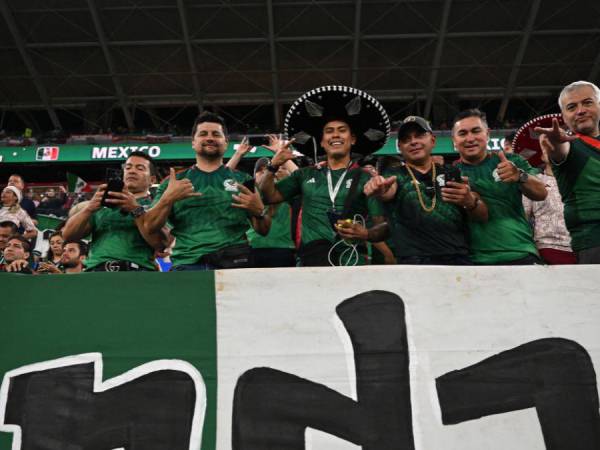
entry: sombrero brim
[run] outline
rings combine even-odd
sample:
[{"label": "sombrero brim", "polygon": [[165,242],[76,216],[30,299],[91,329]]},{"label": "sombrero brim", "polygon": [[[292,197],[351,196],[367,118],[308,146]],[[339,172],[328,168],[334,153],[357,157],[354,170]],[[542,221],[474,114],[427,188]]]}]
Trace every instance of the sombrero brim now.
[{"label": "sombrero brim", "polygon": [[534,167],[542,164],[542,152],[539,140],[539,135],[534,130],[536,127],[551,128],[553,119],[558,119],[560,126],[564,125],[562,115],[558,113],[554,113],[537,117],[524,124],[516,133],[512,143],[513,151],[528,161]]},{"label": "sombrero brim", "polygon": [[284,124],[284,133],[287,139],[295,139],[294,147],[302,153],[312,157],[314,153],[314,144],[320,149],[320,141],[324,125],[329,121],[335,119],[347,121],[358,140],[351,150],[362,155],[373,153],[382,147],[389,137],[391,128],[389,118],[385,110],[377,100],[363,91],[347,86],[324,86],[307,92],[294,102],[287,113]]}]

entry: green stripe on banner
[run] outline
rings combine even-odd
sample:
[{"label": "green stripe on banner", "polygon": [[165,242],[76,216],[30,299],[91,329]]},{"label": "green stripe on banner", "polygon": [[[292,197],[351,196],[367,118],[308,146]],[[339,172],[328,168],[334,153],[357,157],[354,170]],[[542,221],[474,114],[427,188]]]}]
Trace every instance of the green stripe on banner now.
[{"label": "green stripe on banner", "polygon": [[[157,275],[153,273],[94,273],[82,275],[32,276],[4,274],[0,277],[3,289],[0,305],[0,375],[27,365],[83,354],[101,353],[103,365],[102,380],[106,381],[147,363],[160,360],[180,360],[191,364],[200,374],[206,387],[206,404],[205,421],[199,429],[202,433],[202,449],[215,449],[217,383],[214,272],[188,272]],[[68,404],[69,387],[59,384],[48,394],[62,395],[60,404],[52,414],[73,414],[70,423],[92,413]],[[108,405],[110,413],[104,429],[93,431],[109,433],[111,416],[127,409],[128,395],[122,392],[120,396],[125,403]],[[11,449],[12,434],[0,432],[0,450]],[[158,390],[146,389],[143,401],[152,401]],[[166,406],[164,412],[152,411],[167,418],[172,412]],[[43,410],[42,406],[31,404],[32,410]],[[83,392],[77,400],[92,394]],[[158,422],[169,421],[160,416]],[[147,411],[139,411],[135,414],[143,415]],[[107,449],[122,447],[116,444]],[[149,448],[143,444],[137,448]],[[71,448],[59,445],[55,448]]]}]

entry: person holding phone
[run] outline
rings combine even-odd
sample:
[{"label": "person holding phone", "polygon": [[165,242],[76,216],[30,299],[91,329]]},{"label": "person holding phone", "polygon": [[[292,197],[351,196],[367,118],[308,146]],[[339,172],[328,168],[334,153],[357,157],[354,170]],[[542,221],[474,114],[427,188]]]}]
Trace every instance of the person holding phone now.
[{"label": "person holding phone", "polygon": [[159,187],[152,207],[144,217],[144,226],[150,232],[156,232],[168,222],[176,241],[171,258],[174,270],[208,270],[220,268],[243,268],[252,266],[250,250],[246,237],[246,231],[250,225],[260,234],[266,235],[270,227],[270,218],[258,191],[245,183],[253,179],[249,175],[226,167],[223,163],[223,158],[228,142],[227,129],[223,118],[211,112],[203,112],[196,120],[192,129],[192,147],[196,155],[196,163],[191,167],[178,173],[171,169],[169,177]]},{"label": "person holding phone", "polygon": [[487,207],[478,194],[470,189],[467,179],[461,177],[459,170],[453,167],[437,164],[433,161],[432,152],[435,146],[436,139],[429,124],[423,117],[409,116],[402,121],[398,130],[397,146],[405,161],[403,166],[394,170],[393,175],[386,177],[385,173],[372,179],[365,187],[365,195],[377,197],[386,204],[386,222],[384,226],[390,230],[398,264],[465,265],[471,264],[467,239],[468,221],[487,222]]},{"label": "person holding phone", "polygon": [[[91,235],[89,254],[85,261],[86,271],[156,271],[154,253],[164,248],[166,239],[161,229],[151,233],[143,227],[143,217],[151,203],[149,189],[156,177],[155,168],[151,157],[142,152],[132,152],[123,164],[123,175],[121,183],[115,183],[113,178],[106,184],[101,185],[93,197],[84,208],[69,218],[62,231],[65,241],[76,241]],[[121,191],[107,189],[111,184],[115,190],[122,186]]]}]

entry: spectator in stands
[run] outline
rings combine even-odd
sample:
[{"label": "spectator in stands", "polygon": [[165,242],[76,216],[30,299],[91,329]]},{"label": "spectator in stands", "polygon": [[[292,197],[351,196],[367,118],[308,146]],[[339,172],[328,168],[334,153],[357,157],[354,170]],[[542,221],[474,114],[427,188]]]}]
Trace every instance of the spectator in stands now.
[{"label": "spectator in stands", "polygon": [[90,202],[80,211],[69,218],[63,230],[63,234],[66,240],[79,240],[91,234],[90,254],[85,263],[87,271],[139,271],[156,270],[154,259],[154,251],[163,251],[166,239],[161,231],[149,234],[143,226],[143,216],[151,202],[149,188],[156,180],[156,171],[152,158],[143,152],[132,152],[123,165],[123,173],[124,187],[123,192],[110,192],[106,202],[114,207],[102,207],[101,202],[107,186],[102,184]]},{"label": "spectator in stands", "polygon": [[[434,162],[432,155],[436,139],[428,122],[421,117],[411,116],[404,119],[398,131],[397,145],[405,160],[405,165],[392,176],[387,178],[380,176],[372,178],[365,187],[365,195],[375,196],[388,204],[386,215],[387,221],[382,227],[391,229],[393,246],[396,250],[397,262],[401,264],[465,265],[471,264],[467,239],[468,221],[486,222],[488,217],[487,207],[476,192],[472,192],[465,180],[461,182],[449,181],[449,173],[444,166]],[[460,174],[455,172],[455,177],[460,178]]]},{"label": "spectator in stands", "polygon": [[2,208],[0,208],[0,221],[11,221],[24,230],[24,236],[29,239],[35,238],[37,231],[34,223],[25,210],[20,207],[20,203],[22,199],[22,192],[14,186],[8,186],[3,189],[1,196]]},{"label": "spectator in stands", "polygon": [[502,147],[505,154],[515,153],[514,152],[513,146],[512,144],[515,137],[515,132],[510,132],[510,133],[506,135],[503,141]]},{"label": "spectator in stands", "polygon": [[223,165],[223,157],[228,141],[226,125],[222,117],[210,112],[204,112],[198,116],[192,129],[192,146],[196,154],[196,164],[190,168],[177,174],[172,168],[169,178],[158,189],[154,205],[143,218],[149,231],[157,232],[169,221],[176,241],[171,258],[173,262],[173,270],[207,270],[217,268],[250,267],[250,249],[245,234],[249,225],[263,235],[269,231],[270,219],[259,194],[242,185],[252,179],[249,175],[232,170]]},{"label": "spectator in stands", "polygon": [[[333,86],[324,96],[318,88],[305,94],[294,104],[298,109],[285,126],[299,139],[280,146],[267,169],[261,183],[261,190],[267,202],[272,204],[290,200],[295,197],[302,197],[302,240],[298,253],[301,266],[351,265],[364,263],[359,245],[365,249],[365,241],[377,241],[382,239],[370,235],[370,230],[384,220],[382,206],[375,198],[369,199],[363,193],[364,186],[370,178],[369,174],[352,161],[351,151],[365,155],[378,150],[385,142],[389,129],[383,125],[390,122],[386,112],[376,100],[369,96],[350,96],[343,89]],[[316,160],[319,150],[324,150],[326,160],[321,164],[297,170],[290,176],[275,183],[275,174],[280,167],[295,156],[291,148],[292,143],[306,155],[312,154]],[[374,226],[366,228],[369,220]]]},{"label": "spectator in stands", "polygon": [[7,244],[9,239],[12,235],[17,234],[17,226],[13,222],[9,221],[2,221],[0,224],[0,264],[3,264],[3,252]]},{"label": "spectator in stands", "polygon": [[487,152],[489,130],[484,113],[476,109],[471,109],[459,113],[455,119],[452,134],[453,142],[461,157],[457,165],[464,176],[467,176],[472,189],[480,194],[488,208],[488,222],[470,222],[470,239],[471,257],[474,263],[490,265],[519,265],[541,263],[537,250],[532,238],[532,231],[523,211],[522,194],[535,201],[545,200],[547,194],[544,184],[534,176],[535,170],[519,155]]},{"label": "spectator in stands", "polygon": [[3,253],[4,261],[4,271],[9,272],[27,274],[31,274],[33,273],[29,265],[29,261],[28,260],[30,255],[31,245],[29,241],[24,237],[18,234],[17,234],[10,237],[5,248]]},{"label": "spectator in stands", "polygon": [[[28,214],[34,223],[37,225],[36,206],[32,199],[27,197],[28,196],[23,195],[20,204],[21,208],[23,208]],[[22,176],[17,174],[11,174],[8,180],[8,185],[17,187],[21,192],[23,194],[25,193],[25,184],[24,180]]]},{"label": "spectator in stands", "polygon": [[49,237],[49,248],[46,255],[38,265],[36,271],[38,273],[62,273],[63,268],[61,263],[62,259],[64,239],[63,239],[61,231],[54,231]]},{"label": "spectator in stands", "polygon": [[[247,235],[252,249],[254,267],[292,267],[296,265],[295,254],[295,247],[292,232],[291,219],[292,221],[292,210],[290,204],[285,202],[278,204],[269,206],[269,214],[271,217],[271,226],[269,232],[266,236],[262,236],[252,229],[248,231]],[[260,158],[255,165],[255,182],[259,186],[270,162],[269,158]],[[276,180],[283,179],[290,175],[289,169],[281,166],[275,175]]]},{"label": "spectator in stands", "polygon": [[532,201],[523,195],[523,203],[526,216],[532,225],[534,232],[534,240],[543,261],[548,264],[576,264],[577,259],[571,248],[571,238],[564,221],[564,208],[555,178],[545,150],[542,144],[542,160],[545,164],[544,172],[537,177],[545,184],[548,195],[544,201]]},{"label": "spectator in stands", "polygon": [[66,191],[61,185],[60,190],[58,194],[54,188],[49,188],[46,192],[40,203],[39,208],[41,211],[42,209],[47,213],[54,214],[59,216],[63,214],[61,210],[65,201],[65,197]]},{"label": "spectator in stands", "polygon": [[[252,250],[253,267],[291,267],[296,265],[295,258],[295,248],[291,222],[294,216],[291,205],[286,202],[276,205],[269,205],[267,214],[271,217],[271,225],[267,236],[262,236],[252,228],[248,230],[247,237]],[[244,138],[227,164],[230,169],[235,170],[242,157],[250,151],[252,147],[248,143],[247,138]],[[255,184],[259,186],[270,160],[264,157],[256,161],[254,169]],[[293,161],[289,161],[281,167],[275,175],[276,179],[280,180],[290,175],[290,173],[298,169],[297,165]],[[280,137],[273,135],[269,135],[269,144],[263,147],[275,152],[280,144]]]},{"label": "spectator in stands", "polygon": [[64,269],[64,273],[70,274],[83,272],[84,268],[84,262],[88,253],[88,246],[83,240],[65,240],[63,247],[63,255],[62,253],[61,263]]},{"label": "spectator in stands", "polygon": [[585,81],[578,81],[565,86],[559,97],[558,101],[564,121],[572,134],[568,134],[559,127],[558,121],[554,119],[552,128],[535,128],[537,132],[541,133],[540,142],[546,148],[564,205],[564,215],[566,224],[572,239],[572,246],[577,255],[578,264],[600,264],[600,90],[595,84]]}]

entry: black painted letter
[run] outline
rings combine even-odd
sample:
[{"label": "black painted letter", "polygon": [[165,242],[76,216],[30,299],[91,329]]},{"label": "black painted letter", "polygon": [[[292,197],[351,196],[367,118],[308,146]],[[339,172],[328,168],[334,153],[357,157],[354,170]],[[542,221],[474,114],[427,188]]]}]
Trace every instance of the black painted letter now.
[{"label": "black painted letter", "polygon": [[438,394],[444,424],[455,424],[484,416],[535,407],[540,423],[547,450],[598,450],[600,446],[600,428],[599,405],[595,372],[589,356],[585,349],[575,342],[557,338],[551,338],[534,341],[496,355],[467,368],[445,374],[436,380]]},{"label": "black painted letter", "polygon": [[403,302],[397,295],[383,291],[370,291],[351,298],[338,305],[336,310],[348,333],[353,345],[356,370],[358,403],[320,384],[269,368],[258,368],[248,371],[239,378],[235,392],[233,418],[232,443],[234,450],[305,450],[304,434],[307,427],[321,430],[362,446],[364,450],[414,450],[410,399],[409,360]]}]

